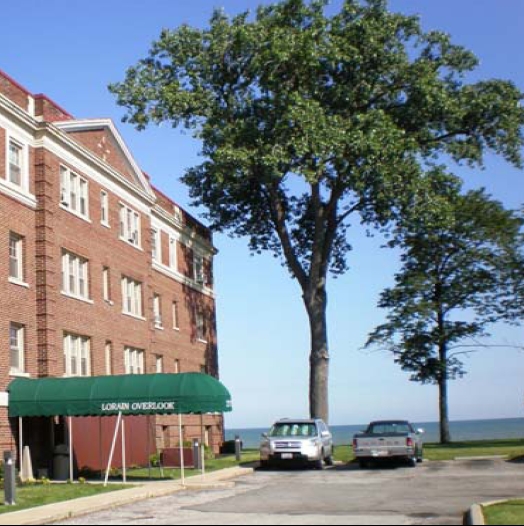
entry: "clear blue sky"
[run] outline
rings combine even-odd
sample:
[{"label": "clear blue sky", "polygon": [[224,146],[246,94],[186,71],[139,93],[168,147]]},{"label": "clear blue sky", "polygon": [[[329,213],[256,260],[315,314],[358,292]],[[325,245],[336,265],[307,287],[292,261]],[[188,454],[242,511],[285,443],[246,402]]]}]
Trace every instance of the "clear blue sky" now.
[{"label": "clear blue sky", "polygon": [[[20,0],[2,3],[2,30],[0,34],[0,67],[32,92],[45,93],[78,118],[111,117],[117,125],[142,168],[153,176],[153,183],[184,206],[188,205],[187,191],[177,180],[184,170],[198,161],[199,143],[165,126],[140,133],[120,122],[123,113],[106,89],[107,83],[122,80],[126,68],[147,54],[150,45],[164,27],[174,27],[184,22],[200,26],[206,23],[213,7],[223,7],[232,14],[262,3],[256,0],[143,0],[91,0],[84,2],[65,0]],[[298,287],[272,256],[249,257],[246,242],[217,235],[215,241],[220,253],[216,261],[216,273],[221,376],[233,393],[235,412],[227,417],[227,427],[265,427],[278,417],[307,415],[308,363],[308,329]],[[358,229],[350,233],[355,249],[350,256],[351,270],[346,276],[330,283],[331,417],[332,424],[359,424],[375,418],[400,417],[420,421],[437,420],[437,389],[412,383],[387,354],[370,354],[360,350],[373,326],[381,322],[384,314],[375,308],[379,292],[390,283],[397,264],[393,253],[380,249],[380,239],[368,239]],[[524,2],[517,0],[393,0],[391,8],[408,13],[420,13],[425,29],[441,29],[452,34],[456,43],[469,47],[481,60],[477,78],[511,78],[524,90]],[[521,416],[524,411],[524,353],[515,350],[495,349],[480,352],[467,361],[469,374],[451,386],[451,419],[491,418]],[[498,159],[490,159],[486,172],[460,171],[470,187],[483,185],[509,207],[524,205],[524,175]],[[524,345],[524,330],[501,326],[494,329],[494,342]]]}]

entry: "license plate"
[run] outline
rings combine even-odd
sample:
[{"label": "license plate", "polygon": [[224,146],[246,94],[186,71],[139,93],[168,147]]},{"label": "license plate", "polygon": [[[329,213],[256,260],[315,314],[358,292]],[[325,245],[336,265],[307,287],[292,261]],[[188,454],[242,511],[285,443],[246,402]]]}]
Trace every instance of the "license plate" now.
[{"label": "license plate", "polygon": [[293,459],[293,454],[291,453],[283,453],[282,452],[281,457],[284,460],[288,460]]},{"label": "license plate", "polygon": [[372,451],[371,453],[373,457],[383,457],[388,456],[388,451]]}]

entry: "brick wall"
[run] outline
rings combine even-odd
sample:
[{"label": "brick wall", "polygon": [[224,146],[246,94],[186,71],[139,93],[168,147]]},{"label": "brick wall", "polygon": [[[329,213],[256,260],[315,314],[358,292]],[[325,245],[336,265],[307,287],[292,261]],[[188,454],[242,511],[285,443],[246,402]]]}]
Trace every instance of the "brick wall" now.
[{"label": "brick wall", "polygon": [[[179,372],[199,372],[203,370],[218,376],[218,365],[214,298],[195,283],[192,287],[181,276],[192,277],[192,249],[183,245],[189,231],[181,227],[177,249],[179,278],[154,269],[151,254],[151,222],[153,215],[151,203],[142,201],[141,207],[135,206],[140,187],[127,204],[128,189],[114,190],[118,182],[103,184],[105,174],[101,173],[95,179],[80,167],[92,165],[87,156],[81,159],[61,158],[58,149],[35,148],[29,143],[29,192],[35,196],[37,204],[34,208],[4,194],[0,184],[0,293],[2,300],[0,311],[0,391],[5,391],[12,378],[9,373],[9,325],[14,322],[25,326],[26,371],[32,378],[64,375],[64,332],[89,337],[92,375],[106,375],[106,344],[110,343],[112,352],[112,374],[125,373],[124,350],[126,346],[145,350],[145,373],[156,373],[156,357],[163,357],[163,372],[174,373],[179,363]],[[139,184],[123,154],[106,130],[102,133],[74,134],[74,140],[81,143],[129,180]],[[67,167],[89,182],[89,217],[87,221],[73,214],[61,204],[60,166]],[[85,301],[69,297],[62,292],[62,255],[65,250],[89,261],[89,300]],[[10,231],[24,238],[26,286],[11,284],[8,279]],[[121,279],[124,275],[142,283],[143,320],[123,314]],[[140,213],[142,246],[138,249],[120,239],[120,202]],[[68,113],[43,95],[35,97],[35,113],[50,122],[73,119]],[[0,93],[26,110],[29,93],[0,72]],[[9,449],[16,440],[16,425],[11,426],[6,417],[6,409],[0,408],[0,448]],[[222,417],[204,416],[204,426],[208,427],[211,444],[216,451],[223,439]],[[178,417],[157,417],[157,440],[172,433],[178,437]],[[200,437],[200,417],[184,417],[185,440]],[[101,189],[109,195],[110,229],[101,224]],[[166,233],[176,228],[175,223],[168,223],[162,236],[163,265],[169,266],[169,238]],[[5,178],[6,168],[5,130],[0,125],[0,178]],[[163,328],[154,327],[153,298],[156,293],[161,299]],[[103,268],[109,268],[111,302],[103,299]],[[205,315],[205,339],[196,338],[196,312]],[[157,203],[172,215],[176,205],[162,194]],[[203,233],[203,246],[208,246],[212,235],[191,217],[193,226]],[[173,302],[178,304],[178,328],[173,325]],[[211,273],[211,250],[206,265],[206,273]],[[73,152],[64,134],[64,151]],[[96,150],[101,143],[107,147],[105,154]]]}]

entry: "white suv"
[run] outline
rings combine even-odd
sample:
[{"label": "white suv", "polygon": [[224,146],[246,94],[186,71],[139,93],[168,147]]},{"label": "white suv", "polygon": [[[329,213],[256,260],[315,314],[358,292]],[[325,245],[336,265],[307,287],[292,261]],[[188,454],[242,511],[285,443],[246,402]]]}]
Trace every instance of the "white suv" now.
[{"label": "white suv", "polygon": [[328,465],[333,465],[333,441],[332,436],[326,424],[320,419],[297,420],[291,419],[284,419],[275,423],[268,434],[262,435],[263,439],[260,448],[260,466],[265,467],[272,465],[290,463],[300,463],[309,465],[322,470],[324,462]]}]

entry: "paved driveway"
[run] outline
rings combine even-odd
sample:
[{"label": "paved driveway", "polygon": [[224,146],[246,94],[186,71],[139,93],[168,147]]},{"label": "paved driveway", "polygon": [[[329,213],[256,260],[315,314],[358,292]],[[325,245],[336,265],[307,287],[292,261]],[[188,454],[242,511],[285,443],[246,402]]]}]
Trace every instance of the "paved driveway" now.
[{"label": "paved driveway", "polygon": [[336,467],[322,471],[258,471],[253,475],[238,479],[235,488],[197,492],[186,492],[144,502],[70,521],[65,524],[244,524],[462,524],[462,514],[472,503],[524,495],[524,465],[498,461],[431,462],[413,469],[408,468],[360,470],[355,467]]}]

